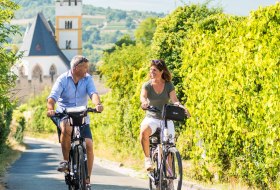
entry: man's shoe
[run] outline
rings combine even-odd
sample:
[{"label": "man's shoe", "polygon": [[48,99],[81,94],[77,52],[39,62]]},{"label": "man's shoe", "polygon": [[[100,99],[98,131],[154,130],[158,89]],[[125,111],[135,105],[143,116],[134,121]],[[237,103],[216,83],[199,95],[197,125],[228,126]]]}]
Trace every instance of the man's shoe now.
[{"label": "man's shoe", "polygon": [[86,190],[91,190],[91,185],[90,184],[86,184]]},{"label": "man's shoe", "polygon": [[152,171],[153,169],[153,165],[151,159],[148,157],[146,157],[145,160],[145,169],[148,171]]},{"label": "man's shoe", "polygon": [[57,171],[62,172],[67,172],[68,170],[68,162],[66,161],[62,161],[61,163],[60,161],[59,167],[58,165]]},{"label": "man's shoe", "polygon": [[169,180],[168,183],[168,189],[170,190],[174,190],[174,185],[173,180]]}]

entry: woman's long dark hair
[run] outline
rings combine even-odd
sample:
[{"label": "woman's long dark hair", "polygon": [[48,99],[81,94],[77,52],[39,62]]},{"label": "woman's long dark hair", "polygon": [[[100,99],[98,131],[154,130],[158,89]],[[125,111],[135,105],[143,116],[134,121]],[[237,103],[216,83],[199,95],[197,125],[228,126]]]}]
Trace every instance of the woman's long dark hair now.
[{"label": "woman's long dark hair", "polygon": [[150,67],[151,66],[155,66],[159,71],[163,71],[161,78],[162,76],[162,80],[163,79],[167,82],[171,81],[172,77],[171,74],[168,69],[164,61],[162,60],[152,60],[151,63]]}]

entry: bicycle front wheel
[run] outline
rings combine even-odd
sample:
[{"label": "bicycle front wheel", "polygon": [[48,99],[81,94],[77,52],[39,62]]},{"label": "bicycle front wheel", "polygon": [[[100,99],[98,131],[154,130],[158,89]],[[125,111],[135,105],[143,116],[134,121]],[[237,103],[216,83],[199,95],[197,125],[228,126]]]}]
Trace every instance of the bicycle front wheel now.
[{"label": "bicycle front wheel", "polygon": [[[72,150],[70,150],[69,155],[69,170],[67,174],[65,175],[65,179],[66,183],[68,186],[68,190],[75,190],[76,188],[75,189],[76,185],[75,182],[73,178],[74,168],[74,166],[76,162],[74,155],[74,151]],[[72,172],[72,176],[71,174]]]},{"label": "bicycle front wheel", "polygon": [[78,157],[77,172],[78,188],[80,190],[86,190],[86,168],[85,159],[84,155],[83,148],[82,146],[78,146]]},{"label": "bicycle front wheel", "polygon": [[149,178],[149,190],[153,190],[157,189],[158,185],[159,177],[159,170],[158,165],[159,167],[158,160],[158,154],[156,148],[150,148],[150,157],[155,168],[148,174]]},{"label": "bicycle front wheel", "polygon": [[170,147],[167,152],[166,155],[165,159],[163,159],[162,169],[160,179],[161,184],[160,186],[160,190],[181,190],[182,186],[182,179],[183,175],[182,173],[183,171],[182,166],[182,162],[180,154],[178,150],[174,147]]}]

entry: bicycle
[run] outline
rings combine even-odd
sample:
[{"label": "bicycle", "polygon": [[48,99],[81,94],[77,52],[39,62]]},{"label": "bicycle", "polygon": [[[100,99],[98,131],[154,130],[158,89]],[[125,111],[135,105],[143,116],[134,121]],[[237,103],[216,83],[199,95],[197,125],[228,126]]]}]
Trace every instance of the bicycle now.
[{"label": "bicycle", "polygon": [[57,113],[50,118],[56,123],[56,120],[63,117],[70,120],[70,126],[72,126],[71,139],[71,148],[69,154],[68,171],[65,172],[65,181],[68,186],[68,190],[86,190],[86,179],[89,178],[87,163],[87,159],[85,139],[83,136],[81,136],[83,128],[85,125],[85,118],[88,112],[100,113],[93,108],[88,108],[84,106],[75,107],[67,108],[61,113]]},{"label": "bicycle", "polygon": [[[163,113],[163,124],[160,129],[158,129],[154,134],[150,136],[150,157],[155,167],[148,175],[149,179],[149,190],[153,190],[153,185],[158,190],[181,190],[182,186],[182,179],[183,175],[182,162],[180,154],[176,147],[175,143],[173,143],[171,135],[168,134],[168,128],[167,123],[168,117]],[[154,112],[160,112],[160,110],[155,107],[149,106],[147,109]],[[183,118],[178,119],[172,119],[179,121]],[[177,105],[178,109],[182,109],[184,108],[179,108]],[[183,110],[180,110],[181,114]],[[176,111],[173,110],[174,114]],[[184,114],[184,118],[186,117]]]}]

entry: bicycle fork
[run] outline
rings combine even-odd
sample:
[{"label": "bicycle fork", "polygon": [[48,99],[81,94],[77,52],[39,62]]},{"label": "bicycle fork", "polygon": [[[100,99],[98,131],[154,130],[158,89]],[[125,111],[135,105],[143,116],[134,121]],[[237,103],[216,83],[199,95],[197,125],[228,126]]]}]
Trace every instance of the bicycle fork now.
[{"label": "bicycle fork", "polygon": [[84,139],[83,144],[83,151],[84,155],[85,169],[86,178],[90,178],[90,175],[88,169],[87,154],[86,143]]}]

